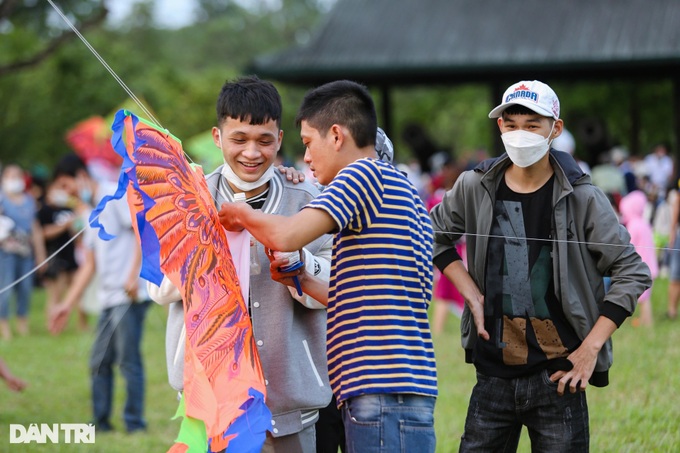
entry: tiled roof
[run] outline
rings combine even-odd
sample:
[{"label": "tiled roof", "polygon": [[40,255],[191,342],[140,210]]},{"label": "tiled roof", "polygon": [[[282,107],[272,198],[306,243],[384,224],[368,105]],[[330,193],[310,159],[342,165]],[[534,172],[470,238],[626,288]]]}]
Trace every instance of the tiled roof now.
[{"label": "tiled roof", "polygon": [[680,0],[338,0],[326,19],[307,44],[256,58],[248,69],[264,77],[291,83],[311,84],[342,78],[351,78],[366,83],[401,84],[427,82],[492,82],[523,77],[561,79],[592,77],[639,76],[647,77],[680,75]]}]

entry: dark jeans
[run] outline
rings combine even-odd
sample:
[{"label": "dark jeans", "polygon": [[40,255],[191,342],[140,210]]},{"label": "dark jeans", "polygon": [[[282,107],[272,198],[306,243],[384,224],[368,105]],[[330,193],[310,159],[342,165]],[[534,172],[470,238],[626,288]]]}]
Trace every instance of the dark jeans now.
[{"label": "dark jeans", "polygon": [[113,388],[113,366],[117,363],[125,379],[127,394],[124,410],[124,419],[127,431],[130,432],[146,428],[146,423],[143,417],[144,407],[144,371],[140,349],[145,315],[150,301],[140,303],[124,304],[104,309],[100,315],[90,361],[90,367],[92,383],[92,398],[95,426],[102,431],[111,430],[110,417],[112,408]]},{"label": "dark jeans", "polygon": [[522,426],[527,426],[531,441],[532,452],[587,452],[589,448],[588,412],[585,392],[570,393],[568,389],[562,397],[557,394],[557,384],[549,381],[549,371],[543,371],[535,375],[513,379],[507,379],[487,376],[477,373],[477,383],[473,389],[470,400],[464,432],[461,441],[460,452],[515,452],[517,448]]},{"label": "dark jeans", "polygon": [[333,396],[329,405],[325,408],[319,409],[319,419],[316,424],[316,453],[337,453],[339,447],[342,453],[346,452],[345,443],[345,434],[341,411],[337,407],[336,398]]}]

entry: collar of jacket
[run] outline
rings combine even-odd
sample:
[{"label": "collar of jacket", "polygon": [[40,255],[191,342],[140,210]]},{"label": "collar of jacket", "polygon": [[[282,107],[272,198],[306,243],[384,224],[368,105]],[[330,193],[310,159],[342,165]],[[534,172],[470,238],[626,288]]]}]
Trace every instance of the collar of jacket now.
[{"label": "collar of jacket", "polygon": [[[590,176],[584,173],[570,154],[552,149],[550,151],[550,162],[556,175],[557,180],[562,188],[562,193],[560,197],[564,196],[573,191],[573,186],[583,184],[591,184],[591,180]],[[474,171],[482,174],[482,183],[489,193],[494,193],[499,182],[498,174],[504,171],[511,163],[508,155],[505,153],[498,157],[487,159],[478,164],[473,170]],[[492,182],[496,182],[493,187],[489,186]]]}]

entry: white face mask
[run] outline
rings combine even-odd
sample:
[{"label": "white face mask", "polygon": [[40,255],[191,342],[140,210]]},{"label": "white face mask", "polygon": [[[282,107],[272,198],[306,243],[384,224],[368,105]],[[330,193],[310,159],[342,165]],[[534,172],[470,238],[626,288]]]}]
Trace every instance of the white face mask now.
[{"label": "white face mask", "polygon": [[539,161],[549,151],[551,140],[549,138],[553,131],[554,125],[554,121],[550,133],[547,138],[535,133],[522,130],[517,130],[504,133],[501,136],[505,149],[511,161],[517,166],[523,168],[529,167]]},{"label": "white face mask", "polygon": [[3,181],[2,186],[3,191],[9,194],[17,194],[23,192],[25,189],[25,181],[22,179],[12,178],[8,178]]},{"label": "white face mask", "polygon": [[226,178],[231,184],[240,190],[247,192],[257,189],[267,183],[275,174],[273,166],[270,166],[262,175],[259,179],[253,182],[247,182],[238,177],[231,168],[225,161],[221,171],[222,176]]},{"label": "white face mask", "polygon": [[68,193],[63,190],[56,189],[51,192],[50,198],[53,204],[58,207],[63,207],[67,205],[69,201],[69,197]]},{"label": "white face mask", "polygon": [[[273,164],[264,172],[258,180],[251,182],[243,181],[232,169],[223,158],[224,164],[221,171],[222,175],[227,181],[240,190],[247,192],[257,189],[267,183],[275,175]],[[224,154],[222,147],[221,131],[218,128],[218,135],[220,143],[220,149]]]}]

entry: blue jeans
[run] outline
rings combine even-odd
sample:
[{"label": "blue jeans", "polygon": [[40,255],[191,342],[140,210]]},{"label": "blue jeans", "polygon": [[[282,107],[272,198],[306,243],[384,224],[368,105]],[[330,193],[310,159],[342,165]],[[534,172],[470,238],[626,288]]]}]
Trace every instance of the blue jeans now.
[{"label": "blue jeans", "polygon": [[[24,257],[20,255],[12,253],[8,253],[0,250],[0,290],[5,288],[12,283],[32,270],[34,263],[33,256]],[[9,305],[10,295],[14,291],[16,295],[17,308],[16,312],[18,317],[25,317],[28,315],[30,299],[33,286],[33,276],[31,275],[14,286],[14,288],[0,293],[0,319],[7,320],[10,312]]]},{"label": "blue jeans", "polygon": [[112,408],[113,388],[113,364],[118,364],[126,382],[127,395],[124,410],[124,421],[128,432],[147,428],[143,417],[144,405],[144,372],[140,348],[145,315],[150,301],[136,303],[119,305],[103,310],[98,321],[96,336],[90,359],[90,368],[92,383],[92,397],[94,422],[98,429],[105,431],[112,428],[109,420]]},{"label": "blue jeans", "polygon": [[369,394],[351,398],[345,401],[341,409],[345,428],[347,453],[431,453],[435,452],[434,409],[436,398],[412,394]]},{"label": "blue jeans", "polygon": [[568,389],[562,397],[557,394],[557,384],[550,382],[548,370],[530,376],[513,379],[507,379],[487,376],[477,373],[477,383],[473,389],[459,452],[513,452],[517,450],[522,426],[527,426],[531,441],[532,452],[587,452],[589,448],[588,412],[585,392],[570,393]]},{"label": "blue jeans", "polygon": [[673,251],[668,251],[669,257],[669,268],[670,280],[674,282],[680,281],[680,251],[677,250],[680,249],[680,230],[676,236],[675,244],[671,244]]}]

